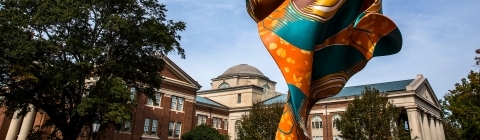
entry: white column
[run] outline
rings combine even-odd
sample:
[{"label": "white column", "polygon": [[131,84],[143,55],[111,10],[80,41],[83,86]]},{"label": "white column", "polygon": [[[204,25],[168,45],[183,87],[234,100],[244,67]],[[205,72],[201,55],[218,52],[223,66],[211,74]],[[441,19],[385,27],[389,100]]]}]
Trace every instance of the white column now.
[{"label": "white column", "polygon": [[23,116],[19,116],[21,117],[17,118],[17,113],[18,115],[19,111],[17,111],[13,114],[12,118],[11,123],[10,123],[6,138],[6,140],[15,140],[17,139],[17,135],[20,128],[21,122],[22,124]]},{"label": "white column", "polygon": [[436,129],[437,139],[439,140],[443,140],[443,139],[442,135],[443,131],[441,131],[441,120],[439,119],[435,119],[436,121]]},{"label": "white column", "polygon": [[421,133],[420,120],[418,110],[415,108],[407,108],[407,112],[409,125],[410,129],[412,129],[412,131],[411,135],[412,139],[416,137],[423,139]]},{"label": "white column", "polygon": [[425,140],[431,140],[430,127],[429,123],[428,114],[425,112],[423,112],[422,117],[423,123],[422,121],[423,125],[423,135]]},{"label": "white column", "polygon": [[435,117],[431,116],[430,117],[430,131],[431,139],[433,140],[437,140],[437,136],[435,130],[436,132],[436,128],[435,124],[436,126],[435,122],[436,124],[435,119]]},{"label": "white column", "polygon": [[34,106],[30,105],[30,111],[28,112],[23,120],[20,131],[18,136],[18,140],[25,140],[27,137],[29,133],[33,126],[33,123],[35,119],[36,111],[33,107]]},{"label": "white column", "polygon": [[439,120],[439,125],[440,133],[439,131],[440,135],[440,140],[446,140],[444,133],[445,134],[443,127],[443,121],[441,120]]}]

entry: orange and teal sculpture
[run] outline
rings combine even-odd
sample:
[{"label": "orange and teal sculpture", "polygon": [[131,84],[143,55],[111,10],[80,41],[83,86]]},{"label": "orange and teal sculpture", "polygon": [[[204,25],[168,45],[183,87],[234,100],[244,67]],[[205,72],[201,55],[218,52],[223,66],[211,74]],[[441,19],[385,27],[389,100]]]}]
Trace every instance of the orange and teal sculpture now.
[{"label": "orange and teal sculpture", "polygon": [[288,85],[289,90],[287,102],[276,135],[277,140],[305,140],[310,139],[307,133],[306,124],[308,114],[315,103],[319,100],[338,94],[350,78],[365,67],[368,61],[374,57],[395,54],[401,50],[402,42],[401,33],[393,21],[382,14],[382,0],[246,0],[247,11],[253,20],[257,22],[259,35],[265,46],[279,67]]}]

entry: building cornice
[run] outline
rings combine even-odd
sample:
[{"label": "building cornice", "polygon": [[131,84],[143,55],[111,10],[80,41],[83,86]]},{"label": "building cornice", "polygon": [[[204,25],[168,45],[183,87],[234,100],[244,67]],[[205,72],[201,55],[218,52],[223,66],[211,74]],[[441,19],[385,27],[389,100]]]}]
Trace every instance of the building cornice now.
[{"label": "building cornice", "polygon": [[228,112],[229,110],[229,108],[227,107],[220,107],[216,105],[213,105],[200,102],[196,102],[196,105],[203,106],[203,107],[207,107],[216,109]]},{"label": "building cornice", "polygon": [[263,90],[263,87],[262,87],[255,85],[244,85],[242,86],[235,86],[227,88],[222,88],[218,89],[208,90],[198,91],[197,94],[206,94],[222,92],[233,91],[245,89],[254,89]]},{"label": "building cornice", "polygon": [[199,89],[195,86],[189,83],[175,79],[169,77],[165,77],[164,75],[163,80],[164,83],[165,81],[165,84],[171,84],[176,85],[187,88],[194,90],[198,90]]}]

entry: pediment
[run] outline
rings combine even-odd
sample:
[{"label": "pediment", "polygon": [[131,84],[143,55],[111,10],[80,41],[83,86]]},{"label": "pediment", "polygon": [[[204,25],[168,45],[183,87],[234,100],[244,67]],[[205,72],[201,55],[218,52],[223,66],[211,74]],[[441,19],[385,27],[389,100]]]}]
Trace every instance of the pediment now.
[{"label": "pediment", "polygon": [[440,107],[438,100],[429,83],[426,79],[425,79],[421,84],[415,91],[418,96],[419,97],[424,100],[424,101],[429,103],[437,107]]},{"label": "pediment", "polygon": [[165,82],[173,83],[176,84],[193,88],[198,90],[199,89],[201,88],[201,85],[191,77],[177,65],[167,57],[165,55],[164,59],[165,63],[165,66],[161,73],[161,74],[163,77]]}]

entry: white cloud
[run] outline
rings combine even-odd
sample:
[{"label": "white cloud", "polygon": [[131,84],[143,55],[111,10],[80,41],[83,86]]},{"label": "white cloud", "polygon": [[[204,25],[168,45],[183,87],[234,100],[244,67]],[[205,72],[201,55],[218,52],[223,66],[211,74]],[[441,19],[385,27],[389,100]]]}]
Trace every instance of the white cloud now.
[{"label": "white cloud", "polygon": [[[474,50],[479,47],[480,42],[477,38],[480,34],[480,30],[475,26],[480,25],[480,19],[473,19],[480,10],[474,6],[477,1],[463,1],[459,2],[443,1],[388,0],[384,2],[385,14],[396,22],[400,29],[404,38],[402,51],[394,55],[375,58],[371,60],[365,69],[356,75],[348,82],[347,86],[359,85],[416,78],[416,74],[422,74],[428,79],[439,99],[462,78],[467,76],[469,70],[474,69],[473,64]],[[204,89],[210,89],[211,79],[221,74],[230,67],[240,64],[247,64],[257,67],[268,77],[277,83],[277,90],[281,92],[288,91],[285,82],[277,66],[262,44],[257,33],[256,25],[246,12],[244,1],[207,0],[203,1],[171,0],[163,1],[169,10],[167,18],[187,21],[187,30],[182,33],[183,37],[181,44],[186,49],[187,59],[181,60],[179,56],[169,55],[177,64],[202,85]]]}]

